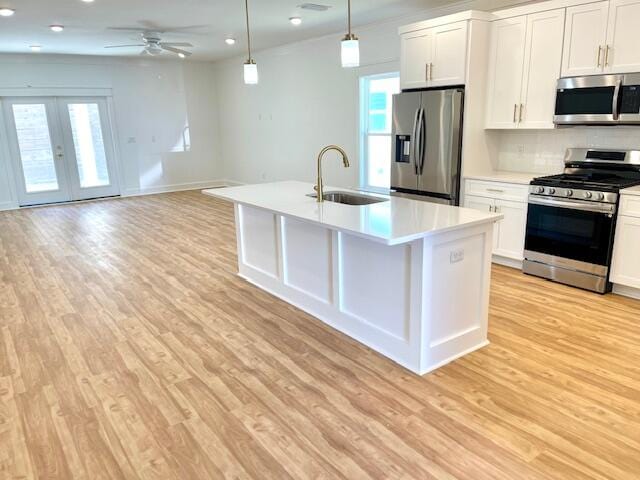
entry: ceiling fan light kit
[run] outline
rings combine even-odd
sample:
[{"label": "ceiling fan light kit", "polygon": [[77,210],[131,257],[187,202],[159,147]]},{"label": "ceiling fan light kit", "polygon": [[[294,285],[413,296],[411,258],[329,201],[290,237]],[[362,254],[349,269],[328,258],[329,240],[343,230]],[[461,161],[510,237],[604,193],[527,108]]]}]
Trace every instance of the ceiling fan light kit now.
[{"label": "ceiling fan light kit", "polygon": [[357,36],[354,35],[351,30],[351,0],[348,0],[348,32],[343,39],[341,43],[341,62],[343,68],[348,68],[359,67],[360,63],[359,41]]},{"label": "ceiling fan light kit", "polygon": [[251,39],[250,32],[249,13],[248,0],[245,0],[246,25],[247,29],[247,38],[248,58],[244,65],[244,83],[248,85],[253,85],[258,84],[259,79],[257,65],[253,59],[251,55]]},{"label": "ceiling fan light kit", "polygon": [[126,48],[139,47],[143,48],[141,55],[157,56],[161,54],[165,51],[176,54],[181,58],[191,57],[192,53],[179,47],[193,47],[192,43],[184,42],[161,42],[160,32],[141,31],[142,43],[130,45],[112,45],[104,47],[106,48]]}]

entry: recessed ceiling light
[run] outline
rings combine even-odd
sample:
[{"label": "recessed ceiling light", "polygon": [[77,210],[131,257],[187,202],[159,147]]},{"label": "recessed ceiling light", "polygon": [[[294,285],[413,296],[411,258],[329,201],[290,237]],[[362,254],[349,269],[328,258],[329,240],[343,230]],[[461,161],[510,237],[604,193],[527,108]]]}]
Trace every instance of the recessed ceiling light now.
[{"label": "recessed ceiling light", "polygon": [[53,32],[61,32],[64,30],[64,26],[60,25],[51,25],[50,28]]},{"label": "recessed ceiling light", "polygon": [[0,7],[0,16],[5,17],[9,17],[13,15],[14,15],[15,11],[16,10],[6,7]]},{"label": "recessed ceiling light", "polygon": [[81,0],[85,3],[92,3],[95,1],[93,0]]},{"label": "recessed ceiling light", "polygon": [[184,53],[178,53],[178,56],[183,59],[187,57],[186,56]]},{"label": "recessed ceiling light", "polygon": [[43,48],[39,45],[31,45],[29,48],[34,52],[40,52],[42,49]]},{"label": "recessed ceiling light", "polygon": [[229,37],[225,39],[225,43],[228,45],[234,45],[236,42],[235,38]]},{"label": "recessed ceiling light", "polygon": [[302,21],[303,20],[299,17],[290,17],[289,20],[292,25],[297,26],[301,25]]}]

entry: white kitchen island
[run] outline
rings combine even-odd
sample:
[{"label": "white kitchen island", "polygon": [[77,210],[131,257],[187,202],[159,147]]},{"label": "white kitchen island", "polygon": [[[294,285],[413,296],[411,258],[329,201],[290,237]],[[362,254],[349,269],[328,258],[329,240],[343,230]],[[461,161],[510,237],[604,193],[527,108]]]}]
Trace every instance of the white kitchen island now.
[{"label": "white kitchen island", "polygon": [[[255,285],[296,306],[418,374],[423,374],[488,344],[487,331],[493,225],[502,215],[394,197],[381,197],[387,201],[362,206],[348,205],[326,201],[321,204],[306,195],[313,193],[313,184],[292,181],[205,190],[204,194],[235,203],[239,275]],[[325,192],[345,189],[325,188]]]}]

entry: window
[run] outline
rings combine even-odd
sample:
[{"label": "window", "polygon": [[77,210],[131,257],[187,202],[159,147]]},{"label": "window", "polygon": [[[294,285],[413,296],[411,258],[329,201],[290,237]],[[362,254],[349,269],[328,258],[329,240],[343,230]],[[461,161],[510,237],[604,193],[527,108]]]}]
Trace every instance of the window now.
[{"label": "window", "polygon": [[361,94],[361,184],[362,188],[374,190],[383,190],[390,188],[390,168],[392,140],[391,136],[392,126],[392,96],[400,91],[399,73],[395,72],[385,74],[362,77],[360,86]]}]

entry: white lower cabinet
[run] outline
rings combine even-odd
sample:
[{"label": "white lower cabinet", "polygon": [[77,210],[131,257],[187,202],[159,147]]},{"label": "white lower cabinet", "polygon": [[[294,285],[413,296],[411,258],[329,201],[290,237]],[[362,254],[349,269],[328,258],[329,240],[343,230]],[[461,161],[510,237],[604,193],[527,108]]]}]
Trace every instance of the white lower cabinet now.
[{"label": "white lower cabinet", "polygon": [[622,195],[621,207],[617,221],[617,227],[616,231],[611,273],[610,278],[613,283],[631,288],[640,289],[640,256],[637,251],[640,245],[640,196],[630,196]]},{"label": "white lower cabinet", "polygon": [[465,194],[464,203],[465,207],[483,211],[488,211],[502,214],[504,218],[494,226],[494,255],[500,257],[517,261],[522,261],[524,257],[524,244],[526,227],[528,186],[502,183],[473,181],[469,180],[466,184],[466,191],[472,194]]}]

